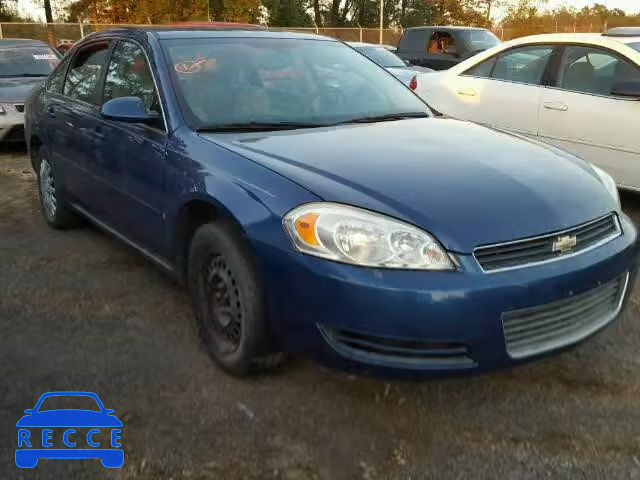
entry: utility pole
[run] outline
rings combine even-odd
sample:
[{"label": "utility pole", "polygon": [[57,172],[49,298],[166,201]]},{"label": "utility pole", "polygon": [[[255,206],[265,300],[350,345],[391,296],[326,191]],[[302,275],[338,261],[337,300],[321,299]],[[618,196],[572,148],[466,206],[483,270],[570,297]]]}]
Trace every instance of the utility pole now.
[{"label": "utility pole", "polygon": [[379,44],[383,44],[383,30],[384,10],[384,0],[380,0],[380,20],[379,18],[380,23],[379,28],[380,28],[379,35]]},{"label": "utility pole", "polygon": [[47,35],[48,41],[51,47],[55,48],[57,42],[56,37],[55,31],[53,25],[53,18],[52,13],[51,0],[44,0],[45,17],[47,25]]}]

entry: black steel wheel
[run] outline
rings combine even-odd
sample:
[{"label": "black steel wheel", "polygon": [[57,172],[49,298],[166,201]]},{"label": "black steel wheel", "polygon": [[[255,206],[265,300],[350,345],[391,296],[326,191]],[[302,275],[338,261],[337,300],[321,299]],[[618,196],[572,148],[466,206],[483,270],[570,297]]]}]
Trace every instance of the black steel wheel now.
[{"label": "black steel wheel", "polygon": [[208,352],[223,369],[235,375],[242,375],[276,366],[284,356],[274,351],[268,332],[264,294],[259,274],[254,264],[252,254],[238,228],[227,222],[216,222],[203,225],[194,234],[189,252],[188,267],[188,280],[194,311],[201,335]]}]

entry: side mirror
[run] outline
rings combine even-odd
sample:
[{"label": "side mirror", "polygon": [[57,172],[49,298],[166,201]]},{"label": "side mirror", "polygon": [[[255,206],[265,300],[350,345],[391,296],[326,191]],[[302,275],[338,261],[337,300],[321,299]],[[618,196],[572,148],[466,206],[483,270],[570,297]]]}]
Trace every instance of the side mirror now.
[{"label": "side mirror", "polygon": [[32,414],[34,411],[34,409],[26,409],[25,408],[24,413],[28,414]]},{"label": "side mirror", "polygon": [[405,65],[408,66],[412,66],[412,65],[408,60],[404,60]]},{"label": "side mirror", "polygon": [[109,414],[109,415],[114,413],[116,411],[113,409],[106,409],[105,408],[104,413]]},{"label": "side mirror", "polygon": [[117,121],[135,123],[143,123],[155,120],[160,116],[156,113],[147,111],[141,99],[137,97],[118,97],[110,100],[104,103],[101,109],[101,115],[107,119]]},{"label": "side mirror", "polygon": [[615,84],[612,88],[611,93],[613,96],[617,96],[634,98],[640,100],[640,82],[636,81],[623,81]]}]

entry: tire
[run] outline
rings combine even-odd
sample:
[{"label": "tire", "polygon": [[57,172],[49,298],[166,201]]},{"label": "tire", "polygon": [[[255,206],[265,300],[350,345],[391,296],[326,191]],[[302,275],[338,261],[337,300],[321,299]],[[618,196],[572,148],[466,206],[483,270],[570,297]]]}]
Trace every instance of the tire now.
[{"label": "tire", "polygon": [[268,335],[264,291],[249,248],[237,228],[226,222],[216,222],[203,225],[194,234],[189,251],[188,268],[188,284],[194,311],[202,339],[209,354],[226,372],[238,376],[244,376],[257,371],[273,368],[283,361],[284,355],[273,351]]},{"label": "tire", "polygon": [[43,157],[39,157],[35,163],[40,206],[42,214],[48,225],[56,229],[68,229],[77,226],[80,222],[79,217],[71,211],[65,201],[62,190],[55,180],[56,177],[54,165],[51,161]]}]

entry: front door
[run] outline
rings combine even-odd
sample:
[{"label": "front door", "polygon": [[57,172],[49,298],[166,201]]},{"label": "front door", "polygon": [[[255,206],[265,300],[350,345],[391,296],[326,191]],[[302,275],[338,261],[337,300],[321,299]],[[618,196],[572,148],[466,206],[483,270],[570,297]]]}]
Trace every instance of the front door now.
[{"label": "front door", "polygon": [[110,207],[107,222],[120,233],[138,245],[154,253],[162,253],[166,245],[166,238],[164,215],[164,181],[167,135],[160,100],[146,55],[141,45],[131,40],[119,40],[113,49],[104,84],[103,103],[115,98],[130,96],[140,97],[148,111],[157,115],[157,119],[144,123],[127,123],[101,118],[97,126],[101,144],[98,150],[103,158],[102,163],[109,166],[104,171],[104,180],[110,185],[114,195],[110,200]]},{"label": "front door", "polygon": [[545,89],[540,108],[540,139],[551,143],[603,168],[612,175],[618,184],[640,188],[640,139],[637,120],[640,116],[640,102],[636,99],[618,97],[613,94],[615,85],[625,81],[640,82],[640,69],[616,53],[594,47],[578,46],[567,46],[565,50],[554,88]]}]

